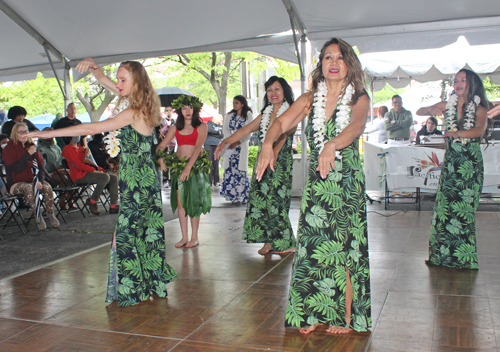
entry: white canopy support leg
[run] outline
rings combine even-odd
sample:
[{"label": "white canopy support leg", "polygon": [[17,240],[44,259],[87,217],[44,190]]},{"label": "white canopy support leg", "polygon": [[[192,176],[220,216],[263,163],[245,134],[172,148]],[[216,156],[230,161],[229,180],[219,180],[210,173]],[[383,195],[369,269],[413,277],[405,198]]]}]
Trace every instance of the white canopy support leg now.
[{"label": "white canopy support leg", "polygon": [[[72,85],[70,79],[70,67],[68,63],[65,64],[64,73],[64,94],[63,92],[64,100],[64,106],[63,110],[65,113],[67,107],[70,102],[72,102]],[[63,113],[64,116],[66,114],[64,113]]]}]

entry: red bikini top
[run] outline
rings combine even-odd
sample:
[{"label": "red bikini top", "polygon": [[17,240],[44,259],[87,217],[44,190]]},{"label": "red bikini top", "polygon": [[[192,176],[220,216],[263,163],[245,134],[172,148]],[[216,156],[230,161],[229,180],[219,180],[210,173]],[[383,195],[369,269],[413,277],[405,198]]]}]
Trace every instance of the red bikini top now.
[{"label": "red bikini top", "polygon": [[175,135],[177,142],[178,146],[185,145],[196,145],[196,143],[198,135],[197,126],[190,135],[184,135],[180,134],[178,130],[175,131]]}]

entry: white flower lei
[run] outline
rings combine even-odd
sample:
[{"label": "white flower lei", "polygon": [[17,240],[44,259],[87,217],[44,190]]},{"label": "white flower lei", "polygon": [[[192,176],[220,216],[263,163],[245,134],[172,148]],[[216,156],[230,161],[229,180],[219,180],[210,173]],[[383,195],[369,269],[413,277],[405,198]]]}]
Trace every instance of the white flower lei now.
[{"label": "white flower lei", "polygon": [[[104,138],[104,141],[106,145],[105,149],[109,155],[113,158],[117,156],[120,152],[121,148],[120,147],[120,141],[117,135],[120,133],[120,129],[109,132]],[[123,111],[129,108],[129,100],[126,98],[122,99],[119,105],[114,108],[111,118],[113,118]]]},{"label": "white flower lei", "polygon": [[[318,82],[318,90],[315,94],[313,103],[314,111],[313,125],[314,135],[314,140],[318,148],[320,154],[326,144],[325,137],[325,128],[326,114],[325,105],[326,107],[328,89],[325,81]],[[335,124],[335,128],[337,135],[345,129],[349,125],[350,121],[351,109],[349,104],[354,93],[354,87],[351,83],[340,94],[335,108],[339,110],[336,117]],[[340,157],[340,152],[336,150],[336,157]]]},{"label": "white flower lei", "polygon": [[[261,123],[260,122],[261,138],[261,142],[263,143],[265,139],[269,127],[269,123],[270,119],[274,106],[272,104],[267,107],[266,108],[262,114]],[[285,100],[282,104],[276,115],[276,119],[277,118],[285,112],[289,107],[289,103]]]},{"label": "white flower lei", "polygon": [[[458,128],[456,124],[456,118],[455,116],[458,103],[458,97],[456,94],[452,94],[449,99],[446,105],[446,119],[445,117],[447,131],[458,131]],[[471,102],[467,105],[465,114],[464,125],[463,123],[464,130],[468,130],[474,127],[475,123],[475,111],[476,107],[481,102],[480,97],[476,95]],[[465,144],[471,140],[467,138],[458,137],[453,142],[460,142]]]}]

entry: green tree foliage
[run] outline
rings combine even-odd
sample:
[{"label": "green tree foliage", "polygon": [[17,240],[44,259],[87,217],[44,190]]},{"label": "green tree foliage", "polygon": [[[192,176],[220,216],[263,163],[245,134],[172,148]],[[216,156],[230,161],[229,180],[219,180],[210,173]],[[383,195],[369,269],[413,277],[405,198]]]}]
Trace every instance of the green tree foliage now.
[{"label": "green tree foliage", "polygon": [[258,152],[258,146],[249,146],[248,163],[248,168],[249,170],[253,170],[257,158]]},{"label": "green tree foliage", "polygon": [[488,77],[482,81],[485,88],[487,95],[487,96],[490,101],[499,100],[500,98],[500,85],[499,85],[492,83],[489,77]]},{"label": "green tree foliage", "polygon": [[[147,68],[156,89],[166,86],[176,86],[187,90],[200,97],[202,101],[219,109],[222,115],[228,111],[227,103],[231,101],[233,96],[241,94],[240,66],[243,61],[247,62],[248,71],[256,74],[271,67],[275,68],[276,74],[291,82],[299,77],[299,70],[297,65],[277,59],[270,58],[253,52],[219,52],[215,53],[201,53],[166,57],[154,60]],[[65,115],[64,99],[55,78],[46,79],[39,73],[36,79],[32,80],[0,84],[0,108],[8,109],[12,106],[17,105],[23,106],[27,109],[29,117],[50,113],[52,114],[61,113]],[[75,95],[82,103],[77,105],[78,113],[89,112],[93,121],[97,121],[104,109],[113,99],[92,75],[88,75],[73,85]],[[114,78],[118,65],[102,67],[106,75]],[[165,78],[156,77],[158,73],[163,74]]]},{"label": "green tree foliage", "polygon": [[391,99],[394,95],[398,94],[402,94],[406,89],[407,88],[397,88],[399,89],[394,88],[387,84],[386,84],[384,88],[381,90],[374,93],[374,104],[379,104]]},{"label": "green tree foliage", "polygon": [[[188,90],[200,98],[204,102],[213,106],[223,115],[230,109],[226,104],[232,97],[241,93],[240,65],[243,61],[247,62],[249,71],[256,74],[270,67],[274,68],[277,74],[288,80],[293,80],[299,77],[299,70],[297,65],[251,52],[214,52],[210,53],[200,53],[165,57],[156,63],[166,63],[163,73],[167,78],[160,80],[154,80],[155,87],[174,86]],[[151,69],[158,70],[156,67]]]},{"label": "green tree foliage", "polygon": [[0,109],[4,109],[8,110],[11,107],[17,105],[22,106],[28,111],[28,118],[44,114],[55,114],[60,113],[65,114],[63,95],[55,78],[45,78],[39,73],[36,79],[31,80],[0,84]]}]

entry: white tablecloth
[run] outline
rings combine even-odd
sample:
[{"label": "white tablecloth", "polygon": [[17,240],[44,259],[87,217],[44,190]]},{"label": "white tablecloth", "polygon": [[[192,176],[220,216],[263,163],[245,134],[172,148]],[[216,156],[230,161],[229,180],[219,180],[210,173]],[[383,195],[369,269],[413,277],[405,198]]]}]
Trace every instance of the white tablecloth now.
[{"label": "white tablecloth", "polygon": [[[441,172],[440,168],[444,157],[445,149],[411,146],[391,146],[383,144],[364,142],[363,146],[364,154],[364,166],[366,177],[366,190],[371,191],[382,191],[386,189],[383,180],[387,179],[388,190],[414,189],[419,187],[424,192],[436,192]],[[484,176],[483,193],[500,193],[497,187],[500,183],[500,143],[487,145],[481,145],[484,163]]]}]

